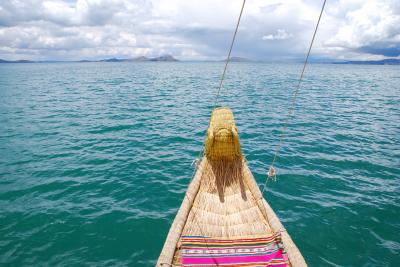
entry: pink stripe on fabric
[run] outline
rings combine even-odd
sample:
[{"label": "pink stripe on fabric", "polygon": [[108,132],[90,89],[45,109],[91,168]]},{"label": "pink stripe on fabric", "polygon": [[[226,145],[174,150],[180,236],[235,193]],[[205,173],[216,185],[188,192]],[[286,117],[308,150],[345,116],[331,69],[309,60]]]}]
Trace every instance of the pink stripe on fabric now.
[{"label": "pink stripe on fabric", "polygon": [[282,253],[280,250],[272,254],[263,256],[240,256],[238,257],[232,256],[221,258],[187,258],[183,257],[182,259],[182,263],[185,264],[216,264],[237,263],[246,263],[261,262],[261,263],[270,261],[273,259],[282,259]]}]

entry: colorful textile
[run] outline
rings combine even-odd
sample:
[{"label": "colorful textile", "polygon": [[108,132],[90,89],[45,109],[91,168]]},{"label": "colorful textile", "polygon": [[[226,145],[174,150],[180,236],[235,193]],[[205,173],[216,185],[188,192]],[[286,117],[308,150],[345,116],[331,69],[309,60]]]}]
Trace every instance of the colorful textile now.
[{"label": "colorful textile", "polygon": [[184,236],[181,238],[182,248],[181,246],[182,267],[212,267],[216,266],[231,267],[235,266],[246,267],[259,267],[263,266],[286,267],[288,263],[288,258],[282,247],[280,233],[274,235],[257,238],[239,239],[217,239],[208,237],[194,236]]}]

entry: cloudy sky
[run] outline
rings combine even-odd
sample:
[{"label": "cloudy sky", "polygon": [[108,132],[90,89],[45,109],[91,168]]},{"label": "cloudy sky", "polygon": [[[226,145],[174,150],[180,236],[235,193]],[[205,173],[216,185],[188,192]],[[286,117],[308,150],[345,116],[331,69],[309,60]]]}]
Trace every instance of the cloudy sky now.
[{"label": "cloudy sky", "polygon": [[[225,59],[242,0],[42,0],[0,0],[0,59],[62,60],[95,59],[112,57],[127,58],[139,56],[154,56],[169,54],[184,60]],[[400,58],[400,0],[328,0],[317,37],[313,53],[313,58],[332,59],[380,59],[390,57]],[[233,55],[264,60],[296,60],[304,58],[323,0],[247,0]]]}]

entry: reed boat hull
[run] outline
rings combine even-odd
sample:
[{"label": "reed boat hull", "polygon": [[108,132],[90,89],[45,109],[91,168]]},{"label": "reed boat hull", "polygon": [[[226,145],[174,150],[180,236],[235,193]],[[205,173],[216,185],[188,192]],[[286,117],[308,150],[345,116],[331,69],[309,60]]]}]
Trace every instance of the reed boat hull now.
[{"label": "reed boat hull", "polygon": [[183,236],[196,236],[233,239],[238,238],[257,238],[268,235],[280,234],[283,247],[288,257],[287,266],[307,266],[304,258],[273,210],[264,198],[245,160],[240,151],[240,145],[232,113],[229,108],[221,108],[213,111],[205,145],[205,154],[199,164],[172,225],[158,260],[156,266],[181,266],[182,257],[181,253]]}]

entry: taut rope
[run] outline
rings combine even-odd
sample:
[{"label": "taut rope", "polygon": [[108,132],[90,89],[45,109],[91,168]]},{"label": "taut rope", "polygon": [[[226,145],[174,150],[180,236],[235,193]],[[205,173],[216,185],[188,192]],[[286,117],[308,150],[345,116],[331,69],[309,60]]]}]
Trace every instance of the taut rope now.
[{"label": "taut rope", "polygon": [[306,58],[304,62],[301,74],[294,92],[288,114],[285,120],[284,125],[280,134],[279,140],[272,162],[268,171],[267,178],[264,184],[262,192],[263,194],[265,190],[269,179],[272,178],[276,181],[276,171],[274,167],[274,163],[276,162],[278,155],[282,146],[283,141],[288,125],[289,120],[293,115],[297,99],[298,94],[301,84],[305,71],[311,51],[315,38],[319,25],[323,12],[327,0],[324,0],[319,16],[309,47]]},{"label": "taut rope", "polygon": [[218,101],[219,96],[223,83],[228,65],[230,61],[230,57],[232,50],[236,37],[238,29],[242,15],[246,0],[243,0],[243,1],[240,13],[238,19],[233,37],[231,43],[229,50],[228,55],[225,62],[225,66],[222,74],[217,92],[215,98],[213,110],[215,109]]}]

